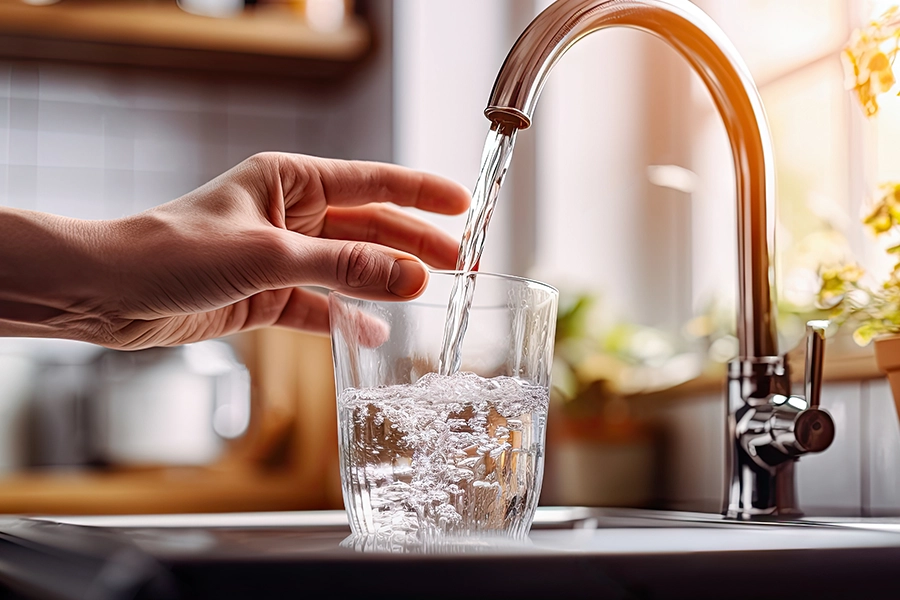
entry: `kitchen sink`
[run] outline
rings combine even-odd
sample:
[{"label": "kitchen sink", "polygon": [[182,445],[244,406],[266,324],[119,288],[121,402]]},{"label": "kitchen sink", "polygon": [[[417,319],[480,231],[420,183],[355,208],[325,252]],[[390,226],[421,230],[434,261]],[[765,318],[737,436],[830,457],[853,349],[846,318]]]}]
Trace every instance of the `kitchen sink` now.
[{"label": "kitchen sink", "polygon": [[900,563],[900,520],[806,518],[790,522],[731,521],[716,514],[574,507],[540,508],[529,541],[519,544],[486,541],[440,549],[366,543],[352,539],[343,511],[230,514],[0,518],[0,584],[27,597],[72,598],[267,598],[271,597],[454,598],[466,597],[651,599],[656,598],[897,598],[893,574]]}]

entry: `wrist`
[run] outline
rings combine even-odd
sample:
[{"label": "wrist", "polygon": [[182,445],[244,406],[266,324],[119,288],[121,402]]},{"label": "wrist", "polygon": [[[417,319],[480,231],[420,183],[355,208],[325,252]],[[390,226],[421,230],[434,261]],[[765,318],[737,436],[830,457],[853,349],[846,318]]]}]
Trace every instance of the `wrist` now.
[{"label": "wrist", "polygon": [[99,327],[103,312],[99,301],[110,278],[104,259],[104,240],[108,222],[79,220],[31,211],[0,208],[0,291],[0,335],[14,335],[34,337],[60,337],[91,340]]}]

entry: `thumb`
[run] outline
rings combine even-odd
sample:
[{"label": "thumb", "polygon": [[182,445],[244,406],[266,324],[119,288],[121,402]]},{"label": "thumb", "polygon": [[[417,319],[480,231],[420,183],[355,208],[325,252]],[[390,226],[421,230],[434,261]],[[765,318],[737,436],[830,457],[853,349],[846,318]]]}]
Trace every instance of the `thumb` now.
[{"label": "thumb", "polygon": [[319,285],[361,298],[380,300],[400,300],[413,298],[421,294],[428,280],[428,271],[424,264],[414,256],[391,248],[370,243],[333,240],[318,238],[303,238],[302,248],[298,249],[293,267],[296,275],[306,284]]}]

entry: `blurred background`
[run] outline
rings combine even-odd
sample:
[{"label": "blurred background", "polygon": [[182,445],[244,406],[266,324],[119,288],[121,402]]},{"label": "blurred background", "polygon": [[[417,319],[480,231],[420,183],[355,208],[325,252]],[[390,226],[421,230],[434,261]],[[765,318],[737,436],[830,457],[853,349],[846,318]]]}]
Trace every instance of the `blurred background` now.
[{"label": "blurred background", "polygon": [[[395,162],[474,184],[488,124],[482,114],[494,78],[516,36],[548,2],[541,0],[66,0],[0,0],[0,204],[90,219],[119,218],[177,198],[256,152],[271,150]],[[638,32],[611,30],[578,43],[551,75],[531,129],[521,134],[486,246],[482,270],[532,276],[559,286],[562,293],[543,503],[719,511],[724,485],[724,365],[737,351],[733,333],[736,257],[733,167],[723,125],[699,78],[665,44]],[[121,353],[73,342],[5,339],[0,348],[0,513],[130,513],[341,508],[333,385],[329,340],[286,331],[266,330],[188,347]],[[698,0],[723,28],[748,62],[762,94],[775,140],[778,186],[777,266],[782,349],[794,347],[815,307],[819,268],[852,259],[879,273],[891,264],[858,223],[876,183],[900,175],[900,99],[886,99],[877,120],[867,121],[844,87],[839,54],[852,31],[891,4],[869,0]],[[838,336],[830,341],[823,403],[837,422],[837,440],[825,454],[804,457],[798,470],[800,503],[809,514],[900,514],[900,432],[890,393],[870,354]],[[427,216],[457,236],[464,218]]]}]

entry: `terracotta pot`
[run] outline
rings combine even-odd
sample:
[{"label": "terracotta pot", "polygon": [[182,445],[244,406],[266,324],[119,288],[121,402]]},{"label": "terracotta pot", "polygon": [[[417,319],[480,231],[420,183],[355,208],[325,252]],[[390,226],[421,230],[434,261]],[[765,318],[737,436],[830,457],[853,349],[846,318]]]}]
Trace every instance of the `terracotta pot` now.
[{"label": "terracotta pot", "polygon": [[877,365],[880,370],[887,374],[891,388],[895,403],[895,407],[900,417],[900,334],[893,335],[876,338],[874,342],[875,356]]}]

